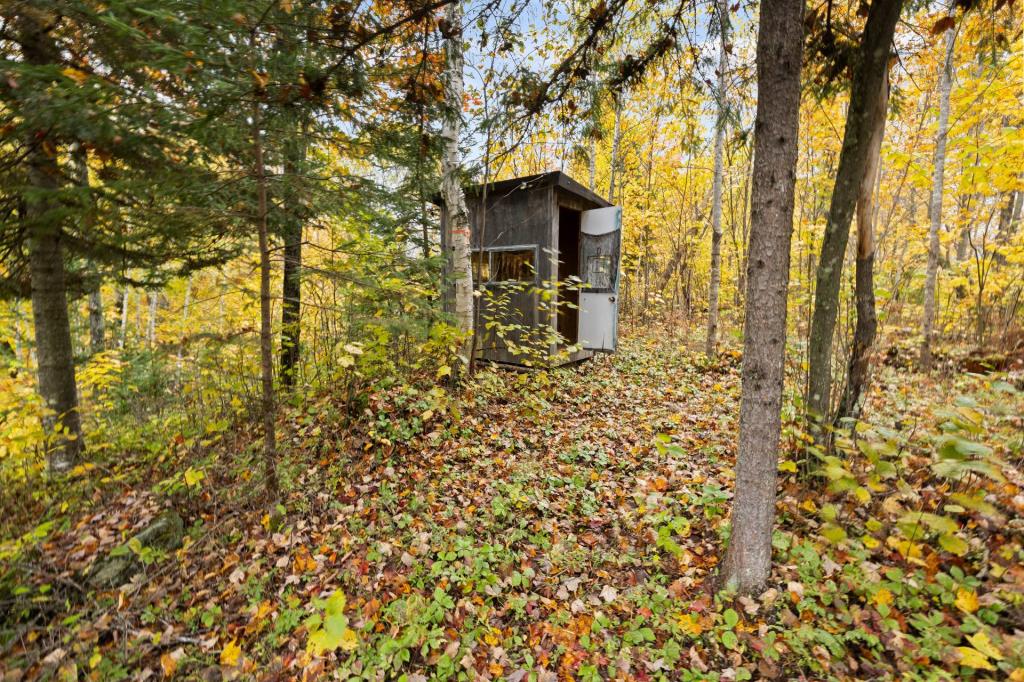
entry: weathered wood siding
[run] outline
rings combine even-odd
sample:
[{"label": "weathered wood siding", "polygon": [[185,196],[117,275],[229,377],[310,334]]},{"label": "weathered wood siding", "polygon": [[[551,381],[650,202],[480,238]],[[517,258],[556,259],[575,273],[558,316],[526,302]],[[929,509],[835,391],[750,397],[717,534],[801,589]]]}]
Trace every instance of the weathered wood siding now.
[{"label": "weathered wood siding", "polygon": [[[478,187],[466,195],[472,229],[471,240],[474,271],[481,246],[488,249],[512,247],[531,247],[536,249],[535,262],[537,272],[529,291],[513,292],[505,285],[493,283],[484,286],[491,295],[478,298],[479,316],[477,348],[479,357],[494,362],[522,364],[523,359],[510,351],[507,343],[486,327],[488,319],[496,319],[503,324],[520,324],[538,331],[542,325],[550,329],[557,328],[556,310],[539,293],[542,289],[551,287],[558,275],[558,207],[563,206],[581,211],[601,207],[598,203],[550,182],[539,182],[534,186],[522,190],[522,185],[488,193],[485,211]],[[527,333],[510,333],[505,340],[517,344],[524,344]],[[591,351],[580,351],[569,357],[569,363],[593,356]],[[446,211],[441,206],[442,238],[445,232]],[[553,344],[543,349],[549,354],[557,353],[557,347]],[[447,310],[449,297],[445,296]]]},{"label": "weathered wood siding", "polygon": [[[546,254],[551,249],[553,190],[550,186],[505,193],[488,194],[484,212],[482,197],[470,194],[469,201],[474,259],[482,245],[486,249],[514,247],[526,247],[535,249],[534,262],[537,270],[533,283],[525,286],[496,283],[485,285],[486,294],[478,299],[481,306],[480,323],[477,329],[480,354],[485,359],[498,362],[521,363],[523,358],[510,351],[508,345],[531,345],[530,338],[535,339],[541,324],[546,323],[549,316],[539,310],[540,297],[537,292],[552,276],[550,261]],[[505,331],[500,337],[494,328],[487,329],[489,321],[528,328],[520,331]]]}]

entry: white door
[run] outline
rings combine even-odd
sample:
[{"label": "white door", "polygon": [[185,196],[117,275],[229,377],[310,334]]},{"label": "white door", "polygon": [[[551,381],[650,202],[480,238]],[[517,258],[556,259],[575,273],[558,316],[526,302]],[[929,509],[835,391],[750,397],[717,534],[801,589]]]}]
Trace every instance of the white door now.
[{"label": "white door", "polygon": [[578,339],[582,348],[602,352],[612,352],[616,351],[619,281],[619,266],[621,247],[621,206],[582,211],[580,246],[580,267],[583,284],[580,292],[579,307]]}]

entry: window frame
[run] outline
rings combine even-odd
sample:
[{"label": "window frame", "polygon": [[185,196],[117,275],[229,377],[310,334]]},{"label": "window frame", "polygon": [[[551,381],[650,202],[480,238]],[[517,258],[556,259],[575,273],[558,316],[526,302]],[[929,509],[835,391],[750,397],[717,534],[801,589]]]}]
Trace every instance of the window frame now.
[{"label": "window frame", "polygon": [[[487,255],[488,280],[475,283],[479,286],[518,284],[531,284],[536,285],[538,276],[539,244],[519,244],[521,245],[493,246],[472,249],[471,254],[473,264],[482,252]],[[509,252],[512,251],[532,251],[533,276],[531,280],[521,280],[517,279],[497,280],[493,279],[494,273],[493,254],[497,252]]]}]

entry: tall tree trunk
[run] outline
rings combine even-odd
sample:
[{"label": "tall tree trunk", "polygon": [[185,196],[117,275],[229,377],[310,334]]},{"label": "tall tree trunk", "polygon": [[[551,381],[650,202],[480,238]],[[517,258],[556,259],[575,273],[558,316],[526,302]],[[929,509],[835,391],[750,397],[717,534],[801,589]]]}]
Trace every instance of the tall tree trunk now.
[{"label": "tall tree trunk", "polygon": [[924,296],[924,306],[922,326],[922,341],[920,351],[920,366],[926,371],[931,368],[933,339],[936,311],[936,289],[940,252],[939,235],[942,223],[942,215],[944,172],[949,121],[950,97],[952,85],[952,79],[955,32],[952,28],[946,31],[946,49],[939,86],[939,110],[934,157],[933,181],[929,205],[930,224],[929,229],[928,256]]},{"label": "tall tree trunk", "polygon": [[720,34],[717,115],[715,125],[714,154],[714,170],[712,192],[712,234],[709,297],[706,346],[705,350],[707,357],[712,357],[716,354],[719,318],[719,299],[721,275],[722,203],[725,129],[727,112],[726,88],[727,84],[727,58],[728,8],[726,0],[717,0]]},{"label": "tall tree trunk", "polygon": [[157,313],[159,298],[159,292],[155,290],[148,291],[148,299],[149,303],[148,310],[147,329],[146,333],[147,345],[149,348],[153,348],[155,344],[156,322]]},{"label": "tall tree trunk", "polygon": [[121,315],[119,341],[119,348],[125,348],[127,336],[130,297],[131,291],[129,287],[125,284],[121,299]]},{"label": "tall tree trunk", "polygon": [[1017,190],[1011,190],[1003,194],[1003,202],[1000,208],[997,235],[996,239],[997,243],[1004,244],[1009,243],[1016,231],[1016,224],[1019,219],[1024,192]]},{"label": "tall tree trunk", "polygon": [[[51,440],[48,452],[51,471],[62,472],[74,466],[83,453],[83,446],[67,299],[65,266],[59,218],[60,208],[53,199],[60,185],[60,172],[56,156],[44,149],[44,140],[31,137],[26,140],[27,181],[33,192],[24,198],[24,226],[28,250],[31,293],[38,371],[39,391],[52,414],[44,418],[44,429]],[[18,39],[26,63],[48,67],[61,63],[61,57],[43,17],[29,7],[17,20]]]},{"label": "tall tree trunk", "polygon": [[[307,125],[303,122],[295,138],[286,142],[285,174],[286,186],[283,221],[284,257],[282,280],[282,298],[280,368],[281,384],[290,389],[294,384],[301,353],[301,277],[303,232],[305,211],[299,205],[300,193],[297,188],[297,179],[300,175],[305,161],[307,142]],[[425,247],[429,255],[429,245],[424,231]]]},{"label": "tall tree trunk", "polygon": [[457,0],[446,7],[448,30],[444,43],[445,63],[444,89],[446,109],[442,129],[443,152],[442,161],[442,184],[441,191],[446,213],[446,243],[449,271],[454,287],[454,310],[457,326],[464,336],[462,350],[463,360],[468,369],[473,351],[473,336],[474,306],[472,272],[470,256],[470,230],[469,215],[461,182],[461,156],[459,148],[464,90],[463,11],[461,0]]},{"label": "tall tree trunk", "polygon": [[857,316],[844,393],[838,409],[837,420],[848,417],[857,418],[860,414],[863,397],[867,387],[870,353],[874,343],[877,329],[877,320],[873,287],[873,268],[875,253],[874,224],[875,214],[874,194],[880,166],[880,152],[884,134],[889,93],[887,73],[875,105],[879,110],[869,144],[869,157],[861,183],[857,207],[857,252],[855,278],[855,295]]},{"label": "tall tree trunk", "polygon": [[597,153],[596,142],[596,138],[591,135],[589,152],[588,167],[589,178],[588,185],[591,192],[594,192],[596,187],[596,159]]},{"label": "tall tree trunk", "polygon": [[90,336],[90,352],[93,354],[99,353],[105,350],[105,325],[104,314],[101,290],[101,282],[97,280],[88,297],[88,313]]},{"label": "tall tree trunk", "polygon": [[270,280],[271,270],[267,212],[267,187],[263,151],[261,109],[258,101],[254,100],[252,108],[252,140],[254,160],[254,172],[257,195],[257,213],[256,217],[260,260],[260,336],[261,378],[261,406],[264,436],[265,489],[270,500],[276,501],[280,494],[276,465],[275,400],[273,381],[272,325]]},{"label": "tall tree trunk", "polygon": [[[814,304],[810,335],[807,407],[812,420],[827,421],[830,412],[832,379],[832,345],[838,311],[839,292],[851,222],[868,158],[871,139],[881,113],[875,105],[888,69],[890,48],[903,0],[874,0],[869,9],[853,79],[844,135],[817,271]],[[824,436],[822,429],[815,429],[816,436],[820,441]]]},{"label": "tall tree trunk", "polygon": [[615,197],[617,173],[619,162],[621,139],[621,105],[616,97],[614,113],[615,113],[612,144],[609,168],[609,187],[607,200],[614,205]]},{"label": "tall tree trunk", "polygon": [[759,97],[756,111],[751,208],[751,228],[746,301],[758,303],[747,307],[744,328],[741,404],[735,490],[731,513],[731,535],[719,577],[719,583],[749,594],[767,581],[771,568],[771,539],[774,520],[778,450],[780,435],[790,249],[793,222],[794,190],[798,145],[801,60],[804,0],[764,0],[760,9],[756,59]]}]

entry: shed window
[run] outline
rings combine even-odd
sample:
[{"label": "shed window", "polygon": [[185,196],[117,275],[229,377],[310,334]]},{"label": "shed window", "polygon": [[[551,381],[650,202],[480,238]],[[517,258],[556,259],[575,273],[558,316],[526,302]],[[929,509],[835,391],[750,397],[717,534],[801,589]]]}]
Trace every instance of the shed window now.
[{"label": "shed window", "polygon": [[618,269],[619,261],[619,246],[620,233],[618,229],[608,233],[600,235],[582,234],[581,256],[583,263],[583,278],[587,290],[596,293],[610,293],[617,290]]},{"label": "shed window", "polygon": [[517,281],[522,282],[533,282],[535,278],[535,249],[517,249],[515,250],[496,250],[491,252],[490,281],[499,282]]},{"label": "shed window", "polygon": [[490,281],[490,256],[489,252],[474,251],[471,256],[473,283],[484,283]]},{"label": "shed window", "polygon": [[612,257],[609,255],[590,255],[587,260],[586,281],[591,288],[600,290],[613,288],[612,277]]}]

